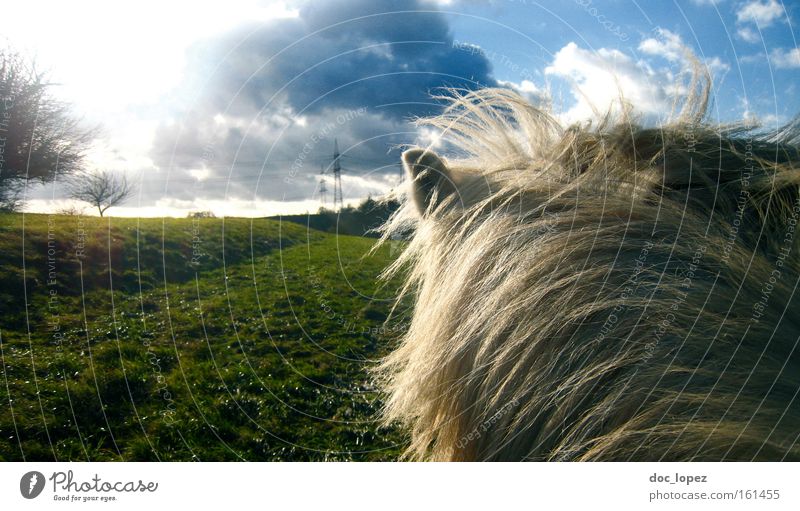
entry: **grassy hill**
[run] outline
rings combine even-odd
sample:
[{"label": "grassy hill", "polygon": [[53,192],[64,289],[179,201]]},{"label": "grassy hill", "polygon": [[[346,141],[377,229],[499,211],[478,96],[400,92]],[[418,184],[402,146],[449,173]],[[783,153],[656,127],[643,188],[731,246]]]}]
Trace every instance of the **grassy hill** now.
[{"label": "grassy hill", "polygon": [[390,245],[365,258],[375,240],[318,232],[297,224],[264,219],[132,219],[67,216],[0,214],[0,460],[289,460],[394,460],[407,439],[393,430],[379,429],[374,418],[380,403],[368,371],[389,348],[402,327],[383,328],[396,282],[381,286],[375,278],[392,258]]}]

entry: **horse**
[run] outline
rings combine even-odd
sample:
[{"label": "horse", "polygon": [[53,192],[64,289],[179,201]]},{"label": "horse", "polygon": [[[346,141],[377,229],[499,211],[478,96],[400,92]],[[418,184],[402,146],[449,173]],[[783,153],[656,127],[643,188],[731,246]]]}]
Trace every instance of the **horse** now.
[{"label": "horse", "polygon": [[800,317],[798,308],[800,185],[797,122],[771,132],[746,122],[720,124],[706,121],[710,84],[696,79],[681,110],[657,126],[644,126],[626,103],[595,121],[566,125],[547,108],[535,106],[507,87],[451,92],[438,96],[446,102],[441,114],[417,122],[441,134],[438,147],[410,147],[401,155],[405,176],[401,207],[382,228],[383,240],[406,238],[402,253],[384,274],[404,276],[397,304],[412,302],[408,329],[376,370],[385,398],[382,415],[386,424],[399,424],[410,433],[406,459],[441,461],[575,461],[800,460]]}]

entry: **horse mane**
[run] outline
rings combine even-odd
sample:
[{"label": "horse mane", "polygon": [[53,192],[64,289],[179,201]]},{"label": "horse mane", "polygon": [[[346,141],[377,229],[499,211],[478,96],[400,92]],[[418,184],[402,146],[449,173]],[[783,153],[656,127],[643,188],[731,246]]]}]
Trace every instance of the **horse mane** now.
[{"label": "horse mane", "polygon": [[[652,128],[641,125],[624,99],[597,122],[566,125],[547,109],[533,106],[515,92],[501,88],[446,92],[443,114],[417,122],[441,132],[442,164],[452,173],[454,194],[440,188],[412,201],[415,178],[407,179],[401,207],[382,228],[383,241],[403,236],[408,242],[385,276],[400,274],[406,279],[397,303],[414,302],[409,329],[375,372],[387,396],[383,420],[404,425],[412,432],[408,458],[438,460],[644,460],[800,459],[800,404],[796,399],[800,383],[800,317],[795,289],[799,273],[795,228],[800,211],[798,121],[771,132],[747,123],[712,124],[705,120],[711,82],[706,73],[694,73],[685,102],[670,120]],[[433,154],[432,148],[414,150],[423,158]]]}]

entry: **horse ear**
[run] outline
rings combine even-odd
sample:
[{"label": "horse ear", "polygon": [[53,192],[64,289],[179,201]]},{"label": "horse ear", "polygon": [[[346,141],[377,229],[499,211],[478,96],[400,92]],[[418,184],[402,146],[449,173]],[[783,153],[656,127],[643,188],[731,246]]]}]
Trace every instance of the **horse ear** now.
[{"label": "horse ear", "polygon": [[446,197],[457,191],[453,173],[436,153],[427,149],[413,148],[405,151],[402,155],[403,165],[410,184],[410,196],[422,217],[426,215],[438,204],[442,202]]}]

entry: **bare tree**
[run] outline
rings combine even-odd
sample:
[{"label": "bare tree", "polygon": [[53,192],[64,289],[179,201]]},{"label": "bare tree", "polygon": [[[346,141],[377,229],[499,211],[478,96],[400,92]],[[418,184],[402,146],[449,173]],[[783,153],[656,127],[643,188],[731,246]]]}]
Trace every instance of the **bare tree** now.
[{"label": "bare tree", "polygon": [[97,129],[84,127],[81,121],[72,114],[69,105],[54,98],[50,92],[52,85],[30,60],[13,50],[0,48],[0,209],[16,209],[21,206],[20,192],[28,182],[35,181],[42,183],[52,181],[56,175],[67,175],[81,170],[85,152],[97,134]]},{"label": "bare tree", "polygon": [[70,216],[83,216],[84,214],[85,206],[80,206],[73,204],[72,205],[66,206],[56,211],[57,215]]},{"label": "bare tree", "polygon": [[89,203],[97,208],[101,217],[103,216],[105,211],[111,207],[122,204],[129,198],[133,191],[131,186],[124,175],[116,176],[107,170],[94,173],[88,173],[75,176],[70,185],[70,197],[79,200]]}]

